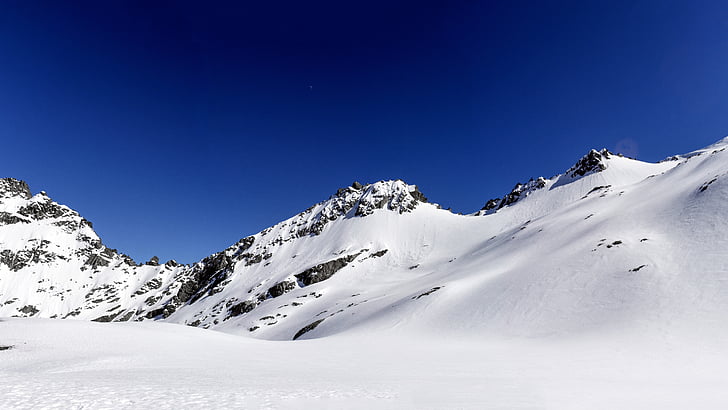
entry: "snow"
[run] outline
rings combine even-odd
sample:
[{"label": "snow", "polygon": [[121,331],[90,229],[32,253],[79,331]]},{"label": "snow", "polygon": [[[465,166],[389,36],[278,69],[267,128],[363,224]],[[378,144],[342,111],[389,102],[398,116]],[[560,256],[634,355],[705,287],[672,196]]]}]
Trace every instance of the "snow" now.
[{"label": "snow", "polygon": [[13,319],[0,322],[0,343],[17,345],[14,349],[0,352],[0,398],[3,408],[129,408],[275,408],[491,409],[510,408],[515,409],[724,408],[728,401],[725,385],[728,368],[723,346],[706,344],[702,339],[671,340],[658,336],[629,337],[606,334],[578,339],[526,339],[433,337],[429,338],[359,334],[296,342],[263,341],[166,323],[100,323],[39,319]]},{"label": "snow", "polygon": [[[334,196],[191,267],[133,265],[105,247],[77,213],[62,206],[63,215],[0,226],[1,250],[32,252],[41,244],[66,259],[34,262],[14,271],[0,261],[0,316],[35,316],[0,321],[0,345],[16,346],[0,352],[0,403],[7,408],[138,408],[142,407],[343,408],[724,408],[728,402],[725,316],[728,311],[728,138],[712,146],[654,164],[611,155],[599,159],[605,167],[580,175],[559,175],[529,187],[518,200],[492,212],[459,216],[416,198],[416,187],[397,180],[340,189]],[[28,203],[54,204],[48,197],[0,197],[0,211],[17,216]],[[296,275],[344,259],[329,279],[307,284]],[[100,324],[84,321],[108,315],[142,322]],[[110,264],[89,269],[89,254],[105,258]],[[180,301],[179,294],[193,283],[195,298]],[[282,282],[288,283],[284,293],[275,296],[268,290]],[[38,313],[20,310],[27,305],[37,307]],[[70,315],[71,320],[40,319]],[[235,308],[249,302],[252,310]],[[71,221],[73,230],[58,224]]]}]

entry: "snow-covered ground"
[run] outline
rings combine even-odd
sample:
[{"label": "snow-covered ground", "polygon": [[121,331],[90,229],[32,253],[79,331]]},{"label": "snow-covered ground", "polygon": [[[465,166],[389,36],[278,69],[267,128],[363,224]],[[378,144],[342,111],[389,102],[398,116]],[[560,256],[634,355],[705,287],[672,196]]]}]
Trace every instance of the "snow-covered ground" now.
[{"label": "snow-covered ground", "polygon": [[661,334],[593,334],[575,338],[431,337],[356,333],[302,341],[266,341],[184,326],[154,322],[130,323],[103,323],[41,319],[8,319],[0,322],[0,345],[15,345],[13,349],[0,351],[0,408],[119,409],[233,408],[426,409],[683,409],[688,408],[719,409],[728,407],[728,359],[725,338]]}]

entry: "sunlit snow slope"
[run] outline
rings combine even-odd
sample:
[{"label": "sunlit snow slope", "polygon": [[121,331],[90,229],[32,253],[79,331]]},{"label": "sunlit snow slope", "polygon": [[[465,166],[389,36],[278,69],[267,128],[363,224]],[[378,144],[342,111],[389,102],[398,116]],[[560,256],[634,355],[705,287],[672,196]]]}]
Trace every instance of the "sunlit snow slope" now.
[{"label": "sunlit snow slope", "polygon": [[140,265],[102,244],[87,222],[69,208],[53,203],[44,193],[32,196],[23,182],[5,178],[0,187],[0,316],[30,316],[122,321],[155,319],[271,339],[314,338],[341,332],[410,332],[461,334],[545,335],[629,327],[663,331],[670,327],[712,328],[728,311],[728,221],[728,138],[704,149],[652,165],[603,151],[592,151],[561,175],[520,183],[506,196],[488,201],[483,210],[470,215],[456,215],[431,203],[413,186],[398,180],[341,188],[334,196],[289,219],[252,236],[190,267],[173,263]]}]

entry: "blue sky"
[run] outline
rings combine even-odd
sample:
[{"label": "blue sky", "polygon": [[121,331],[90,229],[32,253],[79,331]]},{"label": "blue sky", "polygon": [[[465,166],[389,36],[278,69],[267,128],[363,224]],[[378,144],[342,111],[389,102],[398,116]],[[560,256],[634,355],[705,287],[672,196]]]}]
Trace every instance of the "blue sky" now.
[{"label": "blue sky", "polygon": [[143,261],[154,255],[190,263],[297,213],[355,181],[367,182],[398,178],[417,185],[433,201],[461,212],[474,212],[488,199],[508,192],[516,182],[561,173],[591,148],[609,148],[651,161],[705,146],[728,135],[728,8],[720,2],[686,1],[576,2],[541,1],[529,2],[183,2],[111,1],[105,2],[5,1],[0,4],[0,143],[3,151],[2,174],[28,181],[33,191],[46,190],[54,200],[71,206],[92,222],[106,244]]}]

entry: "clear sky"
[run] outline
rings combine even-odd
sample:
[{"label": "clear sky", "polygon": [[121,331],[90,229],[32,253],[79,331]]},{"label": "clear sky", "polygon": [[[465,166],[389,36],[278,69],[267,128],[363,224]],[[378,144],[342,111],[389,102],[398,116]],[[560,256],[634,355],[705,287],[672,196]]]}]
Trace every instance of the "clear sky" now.
[{"label": "clear sky", "polygon": [[728,135],[728,6],[719,1],[573,1],[312,2],[48,1],[0,1],[0,175],[27,180],[34,193],[44,189],[55,200],[70,206],[90,220],[106,244],[143,261],[154,255],[190,263],[295,214],[355,181],[366,182],[398,178],[417,185],[431,200],[460,213],[477,211],[488,199],[506,194],[516,182],[563,172],[591,148],[607,148],[652,161],[705,146]]}]

